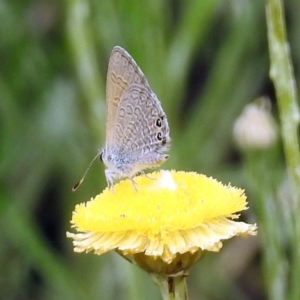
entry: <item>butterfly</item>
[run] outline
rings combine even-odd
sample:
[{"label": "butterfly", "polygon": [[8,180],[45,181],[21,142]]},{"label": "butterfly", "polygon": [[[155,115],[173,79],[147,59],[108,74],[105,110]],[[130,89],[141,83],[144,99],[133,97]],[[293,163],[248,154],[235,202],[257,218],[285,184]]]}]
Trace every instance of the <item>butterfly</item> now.
[{"label": "butterfly", "polygon": [[[135,61],[127,51],[120,47],[114,47],[110,56],[107,75],[106,92],[106,103],[107,107],[106,118],[106,139],[104,148],[100,150],[99,154],[100,158],[106,167],[105,172],[106,179],[109,187],[113,186],[116,179],[127,178],[132,180],[135,175],[142,172],[146,169],[156,167],[160,165],[167,160],[169,156],[165,153],[169,148],[171,139],[169,133],[169,127],[166,115],[157,97],[150,87],[148,82],[145,76]],[[83,180],[72,189],[77,189]]]}]

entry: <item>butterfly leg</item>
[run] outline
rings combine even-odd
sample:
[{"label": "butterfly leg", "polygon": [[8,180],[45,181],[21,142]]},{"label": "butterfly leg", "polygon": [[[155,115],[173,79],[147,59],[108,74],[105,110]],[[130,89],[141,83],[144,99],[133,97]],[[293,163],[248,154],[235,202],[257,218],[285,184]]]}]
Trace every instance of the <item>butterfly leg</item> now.
[{"label": "butterfly leg", "polygon": [[146,178],[151,180],[155,180],[155,178],[153,178],[143,171],[140,173],[146,177]]},{"label": "butterfly leg", "polygon": [[113,193],[114,191],[114,184],[113,180],[115,173],[108,169],[105,170],[105,175],[108,187],[112,189]]},{"label": "butterfly leg", "polygon": [[138,192],[137,188],[137,184],[134,180],[133,178],[129,178],[131,181],[134,188],[136,192]]}]

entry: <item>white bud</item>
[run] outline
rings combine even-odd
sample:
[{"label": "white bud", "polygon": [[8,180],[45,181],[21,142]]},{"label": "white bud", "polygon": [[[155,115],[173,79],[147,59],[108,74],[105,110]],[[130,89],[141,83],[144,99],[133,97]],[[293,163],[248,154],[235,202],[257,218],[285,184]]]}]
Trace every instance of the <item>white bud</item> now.
[{"label": "white bud", "polygon": [[276,142],[277,138],[277,131],[275,122],[270,112],[271,105],[269,99],[263,97],[258,99],[255,103],[250,104],[245,107],[241,114],[235,122],[233,130],[233,135],[235,143],[242,149],[253,149],[251,150],[260,149],[265,149],[271,147]]}]

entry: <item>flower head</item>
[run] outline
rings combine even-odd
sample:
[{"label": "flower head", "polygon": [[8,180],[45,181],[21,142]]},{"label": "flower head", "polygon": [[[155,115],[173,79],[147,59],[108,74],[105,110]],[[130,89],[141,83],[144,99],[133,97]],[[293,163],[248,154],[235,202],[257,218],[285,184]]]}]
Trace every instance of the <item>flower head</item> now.
[{"label": "flower head", "polygon": [[233,135],[235,142],[239,148],[244,149],[254,150],[265,149],[269,148],[274,145],[277,139],[277,133],[276,124],[270,112],[271,106],[269,99],[262,97],[254,102],[246,106],[241,114],[235,122],[233,130]]},{"label": "flower head", "polygon": [[203,255],[203,251],[219,251],[222,246],[222,241],[237,235],[256,235],[256,225],[233,221],[238,217],[237,212],[247,209],[246,197],[243,190],[229,186],[225,186],[214,179],[194,173],[190,173],[170,171],[162,171],[134,178],[138,190],[136,191],[129,180],[125,180],[115,185],[113,191],[108,189],[87,203],[77,205],[73,214],[72,223],[78,233],[67,233],[68,237],[73,238],[74,250],[78,252],[93,251],[97,254],[102,254],[111,250],[115,250],[127,259],[137,264],[149,272],[173,274],[184,271]]}]

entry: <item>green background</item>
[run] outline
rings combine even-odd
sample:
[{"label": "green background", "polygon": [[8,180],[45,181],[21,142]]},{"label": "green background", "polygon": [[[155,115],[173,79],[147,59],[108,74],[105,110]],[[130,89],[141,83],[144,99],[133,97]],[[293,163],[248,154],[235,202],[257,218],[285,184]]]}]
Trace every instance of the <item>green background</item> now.
[{"label": "green background", "polygon": [[[104,166],[97,161],[90,170],[82,187],[74,194],[71,189],[81,176],[91,160],[104,144],[105,128],[105,83],[109,55],[115,44],[124,47],[135,59],[145,74],[152,88],[159,98],[168,117],[172,140],[169,159],[161,168],[199,172],[246,189],[250,210],[241,216],[249,223],[264,222],[260,214],[262,207],[254,202],[261,190],[268,190],[268,197],[262,197],[270,211],[280,212],[279,192],[286,177],[284,157],[280,140],[273,148],[248,155],[239,152],[233,143],[232,130],[234,122],[246,105],[261,96],[269,96],[273,104],[272,113],[278,119],[273,87],[268,75],[269,62],[264,2],[259,0],[246,1],[236,0],[143,1],[139,0],[64,0],[16,1],[2,0],[0,4],[0,122],[0,299],[160,299],[160,293],[149,276],[114,253],[99,256],[73,253],[71,240],[66,238],[66,231],[70,230],[71,215],[76,204],[87,201],[105,188]],[[271,284],[266,271],[266,248],[270,245],[264,235],[259,233],[258,237],[238,238],[224,243],[224,249],[218,254],[209,254],[191,269],[188,284],[190,299],[267,299]],[[285,5],[288,35],[297,83],[299,82],[300,58],[300,1],[286,0]],[[288,216],[281,214],[270,226],[276,230],[278,245],[289,252]],[[279,290],[286,288],[287,278],[284,273],[276,284]]]}]

